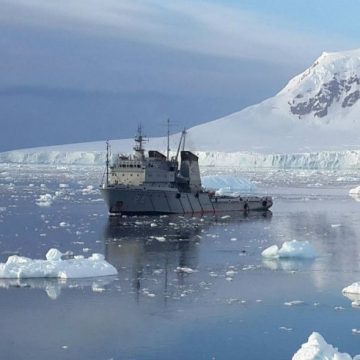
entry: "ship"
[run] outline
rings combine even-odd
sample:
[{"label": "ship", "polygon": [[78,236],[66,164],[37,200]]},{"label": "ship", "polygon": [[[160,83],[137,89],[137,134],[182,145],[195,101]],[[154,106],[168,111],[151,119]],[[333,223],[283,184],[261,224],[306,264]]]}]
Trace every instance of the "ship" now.
[{"label": "ship", "polygon": [[150,215],[181,214],[198,215],[234,212],[266,211],[274,204],[271,196],[229,196],[219,195],[215,192],[202,187],[198,157],[193,152],[185,150],[186,136],[186,130],[182,131],[175,156],[170,156],[169,139],[169,130],[167,140],[167,156],[156,150],[150,150],[146,153],[143,143],[148,140],[142,134],[140,125],[135,140],[134,153],[130,155],[116,154],[110,161],[109,142],[107,142],[106,161],[106,169],[100,189],[110,215]]}]

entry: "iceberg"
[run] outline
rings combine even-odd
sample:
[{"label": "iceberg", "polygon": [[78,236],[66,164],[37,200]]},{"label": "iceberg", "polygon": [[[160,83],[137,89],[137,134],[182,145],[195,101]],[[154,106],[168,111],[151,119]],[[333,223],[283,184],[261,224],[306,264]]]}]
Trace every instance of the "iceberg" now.
[{"label": "iceberg", "polygon": [[267,248],[262,252],[262,256],[266,258],[272,259],[285,258],[293,258],[302,259],[300,258],[309,259],[317,257],[314,247],[307,241],[303,241],[291,240],[293,241],[284,242],[280,249],[277,245],[273,245]]},{"label": "iceberg", "polygon": [[104,276],[115,275],[117,274],[117,270],[105,260],[103,255],[95,253],[86,259],[83,255],[75,256],[71,259],[62,259],[63,253],[54,248],[48,251],[46,255],[46,260],[40,259],[33,259],[16,255],[9,256],[6,263],[0,263],[0,279],[33,278],[58,278],[62,279],[73,278],[84,278]]},{"label": "iceberg", "polygon": [[301,348],[294,354],[292,360],[360,360],[360,355],[356,355],[353,359],[349,354],[345,353],[339,353],[338,349],[327,343],[321,335],[317,332],[313,332],[309,337],[306,343],[302,344]]},{"label": "iceberg", "polygon": [[253,183],[246,179],[238,177],[226,175],[209,175],[207,176],[202,176],[201,180],[203,186],[207,189],[216,191],[216,195],[223,196],[223,195],[232,196],[238,196],[245,193],[252,193],[256,191],[256,187]]}]

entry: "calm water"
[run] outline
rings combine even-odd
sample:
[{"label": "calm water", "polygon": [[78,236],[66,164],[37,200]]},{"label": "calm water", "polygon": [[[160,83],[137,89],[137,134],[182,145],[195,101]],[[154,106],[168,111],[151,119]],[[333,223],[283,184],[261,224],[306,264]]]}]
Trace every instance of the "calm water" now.
[{"label": "calm water", "polygon": [[[119,273],[116,277],[68,281],[46,280],[0,281],[0,345],[1,359],[289,359],[313,331],[319,331],[329,343],[353,355],[360,353],[360,337],[352,334],[352,328],[360,329],[360,310],[351,307],[351,301],[341,294],[341,289],[355,281],[360,281],[360,228],[359,221],[360,203],[348,196],[348,189],[360,184],[358,174],[321,172],[289,172],[279,171],[243,174],[257,183],[259,190],[275,194],[275,204],[271,213],[222,218],[205,217],[201,218],[167,217],[109,218],[96,187],[102,172],[95,168],[56,168],[3,166],[0,170],[0,260],[4,262],[11,253],[42,259],[51,246],[78,254],[104,253],[108,261],[118,268]],[[261,252],[265,247],[294,239],[311,241],[321,256],[313,261],[262,261]],[[51,207],[39,207],[35,200],[47,193],[53,197]],[[178,272],[177,267],[190,267],[194,273]],[[283,303],[301,300],[299,305],[288,306]]]}]

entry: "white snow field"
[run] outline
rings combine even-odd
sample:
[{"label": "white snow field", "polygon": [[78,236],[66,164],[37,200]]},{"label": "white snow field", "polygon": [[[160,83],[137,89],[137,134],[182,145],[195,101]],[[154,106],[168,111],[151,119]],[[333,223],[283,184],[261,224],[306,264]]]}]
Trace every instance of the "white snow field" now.
[{"label": "white snow field", "polygon": [[82,255],[76,256],[72,259],[63,260],[62,258],[63,254],[58,250],[53,248],[46,253],[46,260],[29,258],[15,255],[9,256],[6,263],[0,263],[0,279],[23,278],[61,278],[65,279],[70,278],[83,278],[103,276],[116,275],[117,271],[114,267],[105,260],[103,255],[94,253],[91,257],[85,258]]},{"label": "white snow field", "polygon": [[[332,53],[324,53],[304,72],[296,76],[276,95],[260,103],[219,119],[189,129],[187,142],[189,149],[197,153],[203,166],[234,166],[244,168],[265,168],[269,167],[282,168],[316,168],[335,169],[360,168],[360,49],[351,51]],[[79,164],[84,165],[105,164],[105,141],[91,142],[11,151],[0,154],[0,162],[46,164]],[[120,151],[124,153],[132,152],[133,139],[111,140],[113,153]],[[161,151],[166,148],[166,138],[152,138],[148,147]],[[176,134],[171,137],[172,149],[176,148],[180,134]]]},{"label": "white snow field", "polygon": [[299,350],[293,356],[292,360],[360,360],[360,355],[356,355],[353,359],[349,354],[345,353],[339,353],[338,349],[327,343],[321,335],[317,332],[313,332],[309,337],[307,342],[303,344]]},{"label": "white snow field", "polygon": [[262,252],[262,257],[272,259],[283,258],[295,258],[302,259],[300,258],[306,259],[315,258],[317,255],[315,250],[313,246],[307,241],[303,241],[291,240],[293,241],[284,242],[280,249],[277,245],[273,245],[267,248]]}]

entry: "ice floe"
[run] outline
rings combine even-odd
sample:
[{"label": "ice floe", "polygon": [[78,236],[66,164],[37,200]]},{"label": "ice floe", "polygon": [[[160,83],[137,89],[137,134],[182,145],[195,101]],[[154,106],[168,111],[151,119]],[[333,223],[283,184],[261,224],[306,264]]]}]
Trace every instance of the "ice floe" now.
[{"label": "ice floe", "polygon": [[305,259],[314,258],[317,256],[316,252],[313,246],[307,241],[301,241],[293,240],[291,241],[284,242],[280,249],[277,245],[273,245],[267,248],[262,252],[262,256],[266,258],[274,259],[283,258],[307,258]]},{"label": "ice floe", "polygon": [[36,204],[39,206],[44,207],[48,207],[52,205],[54,198],[54,196],[50,194],[47,193],[47,194],[40,195],[38,199],[36,199]]},{"label": "ice floe", "polygon": [[292,300],[294,301],[289,301],[284,303],[285,306],[292,306],[303,305],[304,303],[304,301],[300,300]]},{"label": "ice floe", "polygon": [[299,350],[293,356],[292,360],[360,360],[360,355],[356,355],[353,359],[349,354],[345,353],[339,353],[338,349],[327,343],[321,335],[317,332],[313,332],[309,337],[307,342],[303,344]]},{"label": "ice floe", "polygon": [[354,283],[346,287],[342,290],[343,295],[345,296],[352,301],[352,306],[356,307],[360,307],[360,282],[354,282]]},{"label": "ice floe", "polygon": [[175,271],[177,272],[181,272],[190,274],[195,272],[197,271],[188,267],[177,267]]},{"label": "ice floe", "polygon": [[350,189],[349,191],[349,195],[354,199],[357,201],[360,201],[360,186],[358,186],[358,187]]},{"label": "ice floe", "polygon": [[351,195],[355,195],[360,196],[360,186],[355,187],[357,188],[353,188],[349,190],[349,194]]},{"label": "ice floe", "polygon": [[64,278],[83,278],[103,276],[113,275],[117,274],[117,270],[105,260],[103,255],[94,253],[91,257],[85,258],[82,256],[74,256],[74,258],[62,260],[63,253],[58,250],[53,248],[48,251],[46,255],[46,260],[40,259],[33,259],[16,255],[9,256],[6,263],[0,263],[0,278]]}]

